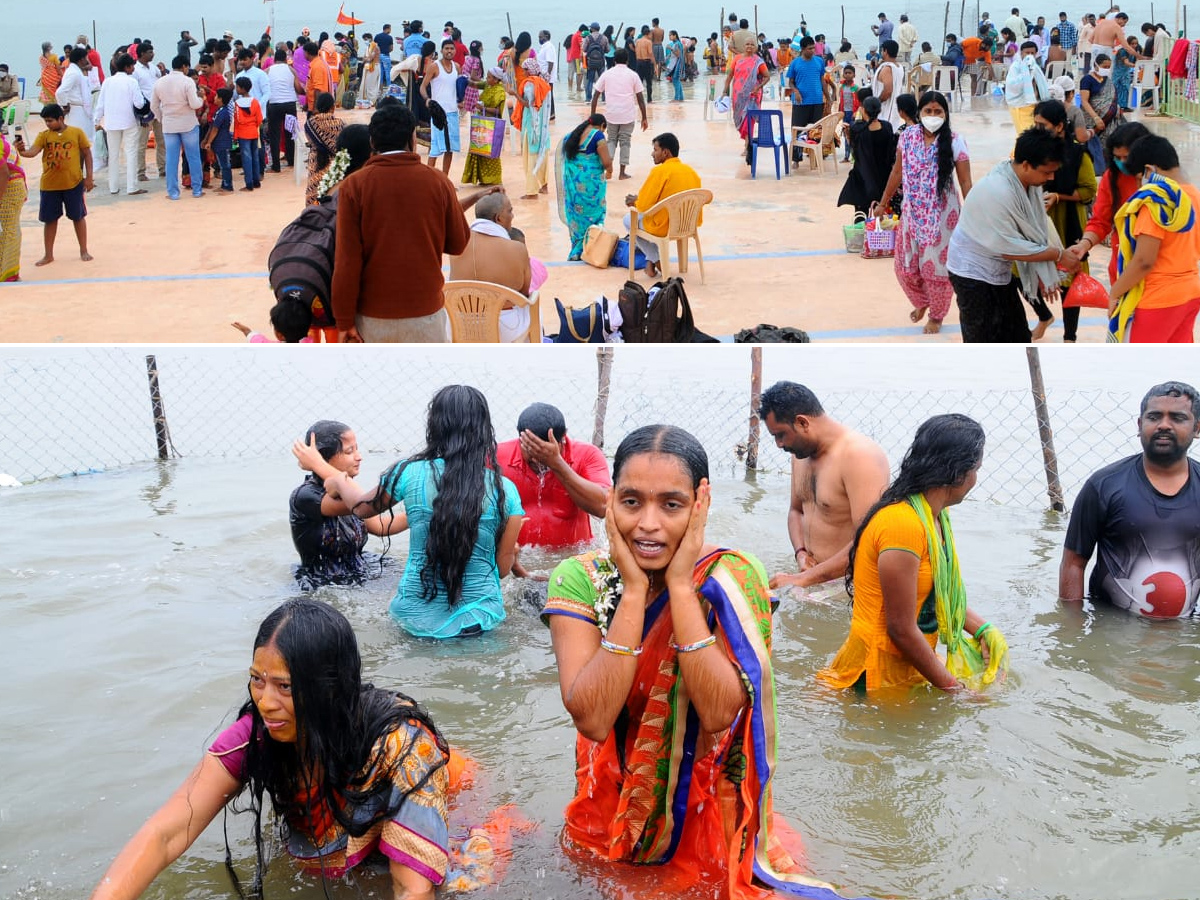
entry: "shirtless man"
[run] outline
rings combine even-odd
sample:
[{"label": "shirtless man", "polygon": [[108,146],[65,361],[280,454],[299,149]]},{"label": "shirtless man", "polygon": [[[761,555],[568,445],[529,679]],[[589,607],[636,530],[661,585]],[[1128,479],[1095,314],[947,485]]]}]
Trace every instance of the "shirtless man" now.
[{"label": "shirtless man", "polygon": [[866,513],[880,497],[891,477],[886,455],[874,441],[827,416],[816,396],[805,386],[783,380],[762,393],[759,414],[777,446],[792,454],[791,503],[788,515],[788,531],[799,567],[799,574],[778,573],[769,581],[772,589],[788,586],[809,587],[845,577],[850,547],[856,531]]}]

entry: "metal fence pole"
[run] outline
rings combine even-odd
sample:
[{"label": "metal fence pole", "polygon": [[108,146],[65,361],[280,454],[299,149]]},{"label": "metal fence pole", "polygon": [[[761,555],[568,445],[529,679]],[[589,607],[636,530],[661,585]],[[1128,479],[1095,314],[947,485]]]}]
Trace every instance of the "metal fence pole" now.
[{"label": "metal fence pole", "polygon": [[760,423],[758,412],[760,404],[762,385],[762,348],[755,346],[751,350],[750,409],[747,445],[746,464],[748,472],[757,470],[760,430]]},{"label": "metal fence pole", "polygon": [[605,422],[610,389],[611,372],[613,360],[613,348],[609,346],[597,347],[598,381],[592,442],[597,447],[603,449],[604,441]]},{"label": "metal fence pole", "polygon": [[1030,346],[1026,351],[1033,399],[1043,457],[1044,468],[1051,509],[1060,512],[1066,510],[1059,476],[1057,457],[1054,445],[1052,429],[1047,405],[1038,349]]},{"label": "metal fence pole", "polygon": [[152,354],[145,357],[149,385],[153,419],[157,446],[157,456],[161,461],[169,458],[170,437],[160,390],[156,357]]}]

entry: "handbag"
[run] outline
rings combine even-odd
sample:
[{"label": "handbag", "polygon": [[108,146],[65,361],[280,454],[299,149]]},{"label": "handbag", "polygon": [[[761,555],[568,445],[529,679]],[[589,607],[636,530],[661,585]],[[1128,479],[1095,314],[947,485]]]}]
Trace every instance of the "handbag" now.
[{"label": "handbag", "polygon": [[590,265],[599,268],[608,268],[611,262],[619,239],[617,234],[608,231],[599,225],[591,225],[587,230],[585,234],[581,259]]},{"label": "handbag", "polygon": [[465,97],[466,91],[470,84],[470,79],[464,75],[460,75],[456,81],[456,91],[457,103],[462,104]]},{"label": "handbag", "polygon": [[468,152],[485,158],[494,159],[500,158],[504,142],[505,126],[504,120],[476,114],[472,114],[470,118],[470,138]]},{"label": "handbag", "polygon": [[856,211],[854,223],[847,225],[843,225],[843,234],[846,253],[861,254],[863,250],[866,214]]},{"label": "handbag", "polygon": [[604,343],[609,329],[607,298],[603,297],[583,308],[566,307],[555,297],[555,304],[559,319],[559,331],[552,343],[566,344],[571,343]]},{"label": "handbag", "polygon": [[[862,258],[869,259],[890,258],[894,256],[896,240],[895,219],[891,217],[877,217],[869,217],[864,224],[864,241],[862,251]],[[891,223],[889,228],[884,223]]]}]

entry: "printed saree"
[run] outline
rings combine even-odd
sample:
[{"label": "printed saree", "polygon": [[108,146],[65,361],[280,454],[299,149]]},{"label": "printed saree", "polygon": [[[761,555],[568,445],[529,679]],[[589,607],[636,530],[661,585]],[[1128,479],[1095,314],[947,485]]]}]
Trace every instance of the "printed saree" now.
[{"label": "printed saree", "polygon": [[569,158],[560,144],[556,158],[556,172],[558,207],[561,221],[568,226],[571,242],[568,260],[581,259],[586,232],[591,225],[603,225],[607,210],[606,203],[607,182],[604,167],[596,149],[604,137],[603,132],[593,129],[581,142],[574,159]]},{"label": "printed saree", "polygon": [[21,210],[27,198],[27,192],[24,169],[20,166],[21,159],[14,146],[0,135],[0,155],[8,167],[7,186],[0,200],[0,283],[20,280],[21,231],[20,220]]},{"label": "printed saree", "polygon": [[733,64],[733,72],[731,86],[732,120],[742,138],[747,137],[749,125],[748,112],[761,107],[762,91],[759,81],[760,72],[766,72],[766,66],[758,56],[752,55],[737,57]]},{"label": "printed saree", "polygon": [[[577,789],[565,812],[564,842],[567,849],[605,860],[657,866],[652,883],[662,896],[688,896],[694,888],[723,882],[722,896],[737,900],[769,897],[772,891],[789,896],[830,900],[840,897],[831,886],[801,874],[799,838],[773,810],[772,783],[775,768],[776,696],[770,653],[771,637],[770,598],[761,562],[731,550],[718,550],[698,561],[693,581],[721,649],[738,669],[749,699],[741,715],[723,735],[704,734],[677,665],[667,594],[661,594],[646,609],[643,643],[633,690],[610,735],[601,744],[579,735],[576,743]],[[560,614],[596,622],[595,599],[611,589],[616,573],[609,557],[595,551],[563,562],[552,577],[545,615]],[[781,837],[796,846],[785,849]]]}]

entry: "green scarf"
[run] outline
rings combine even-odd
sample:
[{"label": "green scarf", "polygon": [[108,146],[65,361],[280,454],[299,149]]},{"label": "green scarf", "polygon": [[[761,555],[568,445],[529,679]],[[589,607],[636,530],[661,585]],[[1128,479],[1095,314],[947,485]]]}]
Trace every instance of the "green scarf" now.
[{"label": "green scarf", "polygon": [[941,526],[942,540],[937,536],[931,508],[923,493],[908,496],[907,501],[917,514],[924,528],[932,567],[939,638],[947,649],[946,665],[952,675],[961,680],[971,680],[984,671],[983,658],[974,639],[964,632],[967,609],[967,600],[948,512],[944,508],[937,518]]}]

